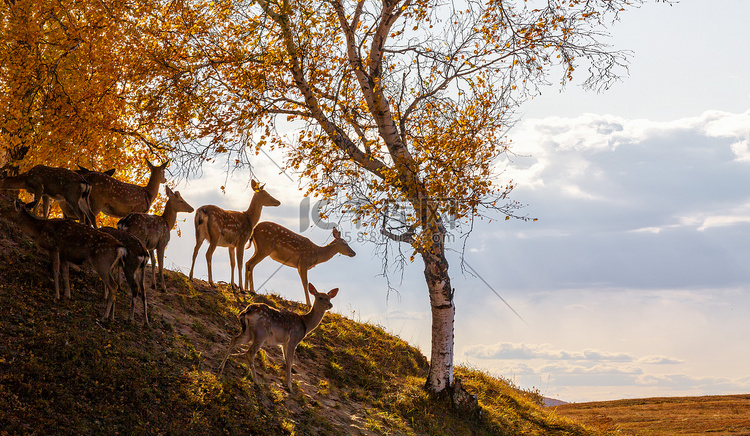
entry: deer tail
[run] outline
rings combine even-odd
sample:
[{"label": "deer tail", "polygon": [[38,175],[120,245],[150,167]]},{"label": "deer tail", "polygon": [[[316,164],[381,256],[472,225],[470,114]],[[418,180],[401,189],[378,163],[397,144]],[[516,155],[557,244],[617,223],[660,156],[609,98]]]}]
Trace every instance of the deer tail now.
[{"label": "deer tail", "polygon": [[118,221],[117,224],[117,228],[120,230],[127,231],[127,230],[130,226],[129,222],[132,216],[132,213],[126,216]]},{"label": "deer tail", "polygon": [[127,249],[123,246],[118,246],[117,249],[117,256],[115,264],[120,264],[124,267],[124,258],[127,254]]},{"label": "deer tail", "polygon": [[245,247],[246,250],[251,248],[254,235],[254,228],[253,228],[250,233],[247,243]]},{"label": "deer tail", "polygon": [[81,189],[81,193],[82,191],[81,197],[86,199],[88,201],[91,191],[91,184],[85,181],[81,181],[80,183]]},{"label": "deer tail", "polygon": [[202,208],[198,208],[198,209],[195,214],[194,221],[196,229],[204,223],[206,219],[206,215],[203,210]]}]

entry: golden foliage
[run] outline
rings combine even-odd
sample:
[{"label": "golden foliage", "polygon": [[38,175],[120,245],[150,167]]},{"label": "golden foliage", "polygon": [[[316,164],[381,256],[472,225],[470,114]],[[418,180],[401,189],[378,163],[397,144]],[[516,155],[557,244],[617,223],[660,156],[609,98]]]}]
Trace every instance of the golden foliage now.
[{"label": "golden foliage", "polygon": [[[470,219],[483,207],[501,209],[503,216],[512,216],[515,204],[505,202],[513,182],[498,183],[494,160],[509,150],[504,137],[520,104],[537,93],[555,67],[559,67],[562,83],[569,81],[582,60],[590,64],[589,86],[598,87],[609,85],[625,61],[624,54],[610,50],[599,41],[605,20],[642,0],[549,1],[535,8],[525,2],[468,2],[463,9],[430,0],[374,2],[295,0],[244,2],[229,1],[83,0],[7,0],[0,4],[0,147],[13,152],[28,146],[21,169],[37,163],[70,167],[77,163],[100,170],[116,166],[122,175],[131,175],[147,154],[174,155],[187,167],[232,152],[240,164],[249,148],[258,154],[263,147],[282,148],[287,154],[286,166],[310,180],[307,193],[344,201],[343,211],[352,211],[364,222],[378,222],[393,201],[411,205],[410,232],[426,232],[438,225],[443,213],[458,219]],[[439,200],[445,198],[454,199],[448,207]]]}]

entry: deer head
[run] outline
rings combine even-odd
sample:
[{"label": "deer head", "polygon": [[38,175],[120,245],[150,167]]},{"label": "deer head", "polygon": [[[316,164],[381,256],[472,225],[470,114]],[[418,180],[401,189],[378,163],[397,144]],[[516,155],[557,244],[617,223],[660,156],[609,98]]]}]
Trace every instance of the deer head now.
[{"label": "deer head", "polygon": [[339,231],[335,227],[332,231],[332,235],[335,240],[331,243],[336,246],[338,252],[349,257],[354,257],[356,254],[352,248],[348,244],[346,240],[342,238]]}]

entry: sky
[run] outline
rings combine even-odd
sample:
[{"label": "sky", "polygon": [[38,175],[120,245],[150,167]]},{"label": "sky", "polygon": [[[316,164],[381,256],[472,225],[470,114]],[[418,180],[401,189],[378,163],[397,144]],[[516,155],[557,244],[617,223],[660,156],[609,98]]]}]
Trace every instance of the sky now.
[{"label": "sky", "polygon": [[[575,86],[545,89],[541,95],[521,108],[517,125],[510,131],[515,157],[496,162],[504,176],[518,183],[512,198],[526,205],[523,211],[538,221],[479,221],[468,241],[464,269],[459,255],[449,252],[452,285],[456,289],[455,363],[483,369],[550,397],[577,402],[644,397],[750,393],[750,315],[750,60],[748,54],[750,3],[744,0],[685,0],[672,6],[651,3],[622,15],[622,21],[611,27],[612,46],[633,51],[628,76],[604,93],[586,92]],[[391,293],[372,243],[358,241],[361,230],[348,223],[339,226],[358,256],[337,256],[311,270],[308,277],[320,290],[340,287],[333,311],[351,318],[380,325],[429,354],[431,329],[429,301],[420,260],[408,266],[403,275],[391,273]],[[331,241],[330,230],[301,225],[310,217],[296,176],[279,173],[275,157],[260,155],[252,173],[283,205],[264,209],[260,220],[278,222],[322,245]],[[247,171],[227,176],[221,168],[206,167],[201,179],[180,182],[176,187],[191,205],[215,204],[229,210],[246,210],[252,195]],[[297,271],[266,258],[255,270],[256,289],[304,302]],[[195,243],[192,214],[181,214],[166,254],[167,267],[188,273]],[[229,281],[228,250],[219,247],[212,258],[214,279]],[[205,243],[196,259],[196,277],[206,279]]]}]

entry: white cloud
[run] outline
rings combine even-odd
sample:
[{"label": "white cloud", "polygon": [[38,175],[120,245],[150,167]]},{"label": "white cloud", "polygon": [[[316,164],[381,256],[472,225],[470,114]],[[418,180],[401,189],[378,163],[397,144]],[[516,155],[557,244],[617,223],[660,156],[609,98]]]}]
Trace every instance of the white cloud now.
[{"label": "white cloud", "polygon": [[664,375],[644,374],[636,377],[636,384],[648,386],[658,386],[664,388],[691,389],[700,388],[716,391],[724,391],[745,392],[750,386],[750,381],[747,377],[732,379],[724,377],[708,376],[692,376],[684,374],[670,374]]},{"label": "white cloud", "polygon": [[387,312],[385,316],[389,319],[394,320],[424,320],[428,318],[426,312],[402,310],[404,309],[390,307]]},{"label": "white cloud", "polygon": [[536,344],[514,343],[501,342],[493,345],[477,345],[469,347],[464,354],[484,359],[517,359],[521,360],[534,359],[539,359],[573,361],[606,361],[629,362],[634,360],[633,356],[625,353],[614,353],[595,350],[572,351],[558,350],[553,349],[550,344]]},{"label": "white cloud", "polygon": [[736,142],[731,145],[731,149],[736,156],[738,161],[743,162],[750,162],[750,140],[741,140]]},{"label": "white cloud", "polygon": [[655,355],[646,356],[641,358],[637,360],[638,363],[654,365],[672,365],[685,363],[683,360],[670,358],[665,356]]}]

